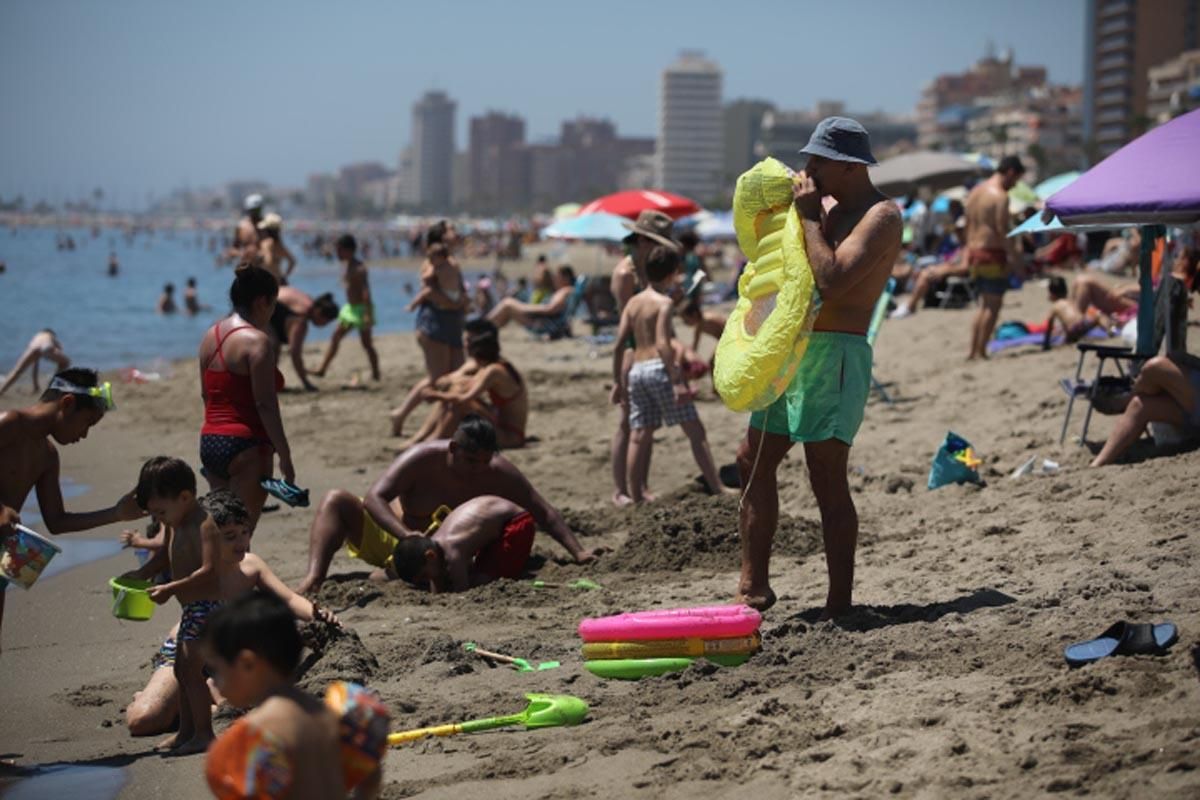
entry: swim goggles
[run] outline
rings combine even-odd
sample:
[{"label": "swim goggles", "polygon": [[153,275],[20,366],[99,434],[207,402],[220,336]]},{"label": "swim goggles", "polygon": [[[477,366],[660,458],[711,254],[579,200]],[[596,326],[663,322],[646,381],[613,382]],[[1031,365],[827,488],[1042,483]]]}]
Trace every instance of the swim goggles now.
[{"label": "swim goggles", "polygon": [[113,397],[111,383],[106,382],[94,387],[82,387],[62,377],[53,377],[47,389],[56,390],[68,394],[97,398],[101,400],[104,410],[108,411],[116,408]]}]

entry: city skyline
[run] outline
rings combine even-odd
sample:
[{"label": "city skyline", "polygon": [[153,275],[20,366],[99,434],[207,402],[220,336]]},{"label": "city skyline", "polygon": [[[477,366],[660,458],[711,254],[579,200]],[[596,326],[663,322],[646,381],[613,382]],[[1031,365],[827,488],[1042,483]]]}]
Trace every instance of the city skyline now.
[{"label": "city skyline", "polygon": [[[566,14],[551,2],[527,2],[517,12],[466,1],[452,19],[438,19],[435,11],[364,2],[344,11],[313,3],[259,3],[249,16],[243,6],[220,1],[200,7],[169,7],[133,0],[113,5],[54,0],[6,3],[0,10],[0,87],[12,120],[0,149],[0,195],[58,200],[86,195],[97,185],[122,205],[143,206],[148,192],[161,196],[180,186],[211,186],[242,177],[301,187],[308,173],[333,171],[343,164],[376,160],[394,168],[408,142],[412,104],[429,89],[442,89],[458,103],[456,138],[462,148],[468,119],[494,109],[526,118],[528,141],[554,136],[562,120],[581,115],[609,119],[627,136],[655,135],[660,73],[684,49],[699,49],[723,67],[725,100],[761,96],[784,108],[809,108],[821,99],[839,99],[854,109],[912,113],[924,81],[974,62],[990,41],[999,49],[1012,46],[1021,62],[1045,64],[1053,81],[1077,84],[1082,78],[1083,14],[1081,0],[1040,6],[1033,0],[1020,0],[1001,8],[918,0],[901,10],[886,2],[843,4],[836,10],[773,1],[756,6],[753,19],[741,19],[724,3],[701,2],[652,8],[617,2],[607,11]],[[779,64],[777,48],[764,48],[731,32],[795,43],[795,57]],[[862,54],[836,70],[847,43],[829,31],[853,30]]]}]

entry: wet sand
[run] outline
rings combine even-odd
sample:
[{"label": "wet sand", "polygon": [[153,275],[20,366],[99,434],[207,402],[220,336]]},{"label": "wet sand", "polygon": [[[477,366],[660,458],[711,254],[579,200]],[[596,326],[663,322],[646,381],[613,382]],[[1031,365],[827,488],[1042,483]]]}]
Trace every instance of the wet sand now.
[{"label": "wet sand", "polygon": [[[884,325],[876,349],[877,374],[896,398],[892,406],[873,399],[851,458],[851,485],[861,521],[855,611],[836,624],[815,621],[826,590],[819,521],[799,448],[780,469],[782,519],[771,572],[781,602],[764,618],[762,652],[736,670],[696,664],[684,673],[632,683],[603,681],[582,670],[575,627],[582,617],[648,607],[724,603],[733,591],[737,567],[736,499],[701,495],[686,440],[677,429],[658,434],[651,478],[660,502],[627,512],[611,509],[608,448],[617,413],[606,403],[611,349],[578,339],[548,345],[507,329],[503,348],[531,384],[531,447],[507,454],[562,511],[586,545],[611,549],[595,566],[575,567],[546,535],[538,535],[532,567],[544,581],[595,580],[603,590],[535,589],[526,581],[503,581],[455,597],[367,583],[364,566],[339,553],[320,599],[338,609],[353,634],[314,643],[303,685],[316,689],[335,677],[360,678],[378,689],[393,711],[397,729],[518,711],[525,691],[571,692],[592,704],[590,721],[574,730],[500,732],[419,743],[388,754],[384,797],[530,797],[861,796],[1022,798],[1056,792],[1111,797],[1195,797],[1200,791],[1200,678],[1194,658],[1200,619],[1198,450],[1163,457],[1140,443],[1130,464],[1089,471],[1090,450],[1057,441],[1066,400],[1056,382],[1075,370],[1075,350],[1007,352],[988,363],[963,363],[970,310],[933,310]],[[106,579],[135,564],[129,553],[48,579],[28,593],[9,592],[4,636],[0,754],[25,765],[65,762],[128,766],[124,798],[205,798],[201,756],[168,759],[149,753],[155,739],[130,739],[121,726],[121,709],[148,677],[150,657],[179,610],[168,604],[148,623],[121,622],[109,615]],[[421,359],[410,335],[381,341],[384,381],[355,392],[335,388],[367,365],[355,339],[348,338],[320,395],[285,394],[284,417],[302,484],[317,498],[333,487],[362,492],[389,463],[395,449],[386,414],[420,375]],[[62,449],[63,473],[93,488],[70,508],[105,505],[131,484],[143,459],[162,452],[195,461],[201,409],[194,364],[185,363],[166,382],[118,387],[119,408],[83,443]],[[1095,635],[1117,619],[1176,622],[1182,637],[1166,657],[1114,657],[1077,671],[1066,668],[1062,646]],[[302,576],[310,510],[287,510],[263,516],[254,547],[288,583]],[[967,437],[983,460],[986,485],[925,489],[931,457],[948,429]],[[730,464],[746,418],[726,411],[705,384],[699,408],[718,464]],[[521,675],[463,654],[464,641],[534,660],[560,660],[560,669]],[[1009,297],[1002,319],[1035,320],[1045,315],[1045,290],[1032,286]],[[1058,473],[1009,480],[1007,475],[1033,454],[1060,462]],[[1113,420],[1095,416],[1090,439],[1101,441]],[[117,526],[82,537],[114,538]]]}]

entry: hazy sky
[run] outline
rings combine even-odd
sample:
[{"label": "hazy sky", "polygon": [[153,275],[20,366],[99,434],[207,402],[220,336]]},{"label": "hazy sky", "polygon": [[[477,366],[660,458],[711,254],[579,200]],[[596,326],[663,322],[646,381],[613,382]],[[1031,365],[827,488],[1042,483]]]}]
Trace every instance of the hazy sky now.
[{"label": "hazy sky", "polygon": [[410,134],[412,102],[429,87],[446,90],[458,103],[458,147],[464,149],[466,118],[492,108],[524,115],[530,139],[554,135],[561,120],[582,113],[612,118],[624,134],[655,134],[659,73],[684,48],[702,49],[725,69],[724,97],[759,96],[787,108],[810,107],[818,98],[844,99],[851,110],[912,111],[923,83],[938,73],[963,70],[982,54],[988,41],[1014,49],[1019,64],[1045,64],[1053,82],[1079,83],[1083,72],[1083,0],[871,0],[753,0],[583,3],[570,0],[461,0],[457,2],[258,0],[253,2],[146,0],[0,0],[0,97],[4,102],[0,141],[0,195],[61,200],[102,187],[124,207],[142,205],[148,192],[162,194],[178,186],[214,186],[238,176],[300,186],[308,174],[360,160],[380,160],[392,167]]}]

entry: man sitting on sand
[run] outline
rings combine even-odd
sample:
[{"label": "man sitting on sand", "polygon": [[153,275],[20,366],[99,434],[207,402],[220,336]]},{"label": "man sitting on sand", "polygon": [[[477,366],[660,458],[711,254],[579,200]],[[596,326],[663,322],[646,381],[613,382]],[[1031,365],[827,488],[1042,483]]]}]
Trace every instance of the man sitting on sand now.
[{"label": "man sitting on sand", "polygon": [[[1048,289],[1051,302],[1051,314],[1047,324],[1042,349],[1049,349],[1054,329],[1056,324],[1061,327],[1068,343],[1078,342],[1096,327],[1111,331],[1116,327],[1116,321],[1087,300],[1087,291],[1081,304],[1077,298],[1069,298],[1066,282],[1061,276],[1052,276],[1049,281]],[[1121,308],[1120,302],[1112,302],[1102,301],[1107,308]],[[1125,310],[1136,313],[1136,306],[1131,304]],[[1113,295],[1112,301],[1121,300]]]},{"label": "man sitting on sand", "polygon": [[598,553],[583,548],[558,512],[535,489],[513,464],[499,454],[495,428],[485,420],[474,415],[464,419],[451,439],[425,443],[403,453],[361,499],[344,490],[333,490],[324,497],[310,530],[308,573],[296,588],[303,595],[317,590],[325,578],[333,556],[345,544],[350,555],[383,569],[401,539],[426,533],[443,506],[453,510],[474,498],[489,495],[505,498],[531,514],[538,527],[549,532],[579,564],[591,561]]},{"label": "man sitting on sand", "polygon": [[481,496],[468,501],[449,514],[430,536],[413,536],[400,539],[383,567],[387,579],[396,578],[424,587],[435,593],[463,591],[502,578],[516,579],[522,575],[533,544],[536,524],[531,514],[509,500],[494,496]]},{"label": "man sitting on sand", "polygon": [[[95,370],[72,367],[56,374],[38,402],[32,406],[0,413],[0,540],[15,533],[14,526],[20,523],[19,512],[30,492],[36,485],[39,508],[46,529],[54,535],[90,529],[121,521],[137,519],[144,515],[131,492],[107,509],[88,512],[68,512],[64,509],[60,485],[60,461],[55,444],[68,445],[86,438],[88,430],[102,419],[107,410],[113,408],[111,389],[107,383],[100,386]],[[0,626],[3,621],[5,582],[0,578]]]}]

